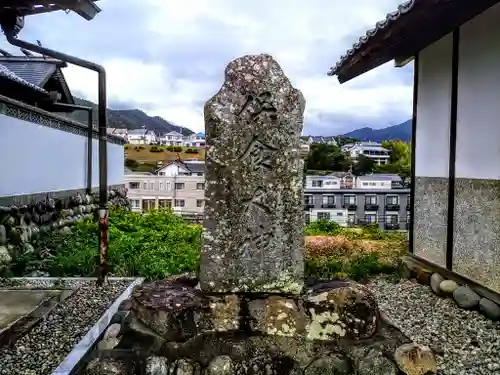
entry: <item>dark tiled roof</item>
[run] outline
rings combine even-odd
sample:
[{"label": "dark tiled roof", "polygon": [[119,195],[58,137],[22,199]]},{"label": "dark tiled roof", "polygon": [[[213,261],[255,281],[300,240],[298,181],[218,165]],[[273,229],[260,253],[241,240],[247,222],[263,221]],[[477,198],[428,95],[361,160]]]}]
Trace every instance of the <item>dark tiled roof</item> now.
[{"label": "dark tiled roof", "polygon": [[205,171],[205,163],[197,162],[184,162],[184,165],[193,173],[204,173]]},{"label": "dark tiled roof", "polygon": [[500,0],[409,0],[400,5],[396,11],[388,14],[385,19],[379,22],[354,44],[329,71],[329,75],[336,75],[340,83],[344,83],[377,67],[394,59],[406,60],[414,56],[419,52],[467,22],[493,6],[499,4]]},{"label": "dark tiled roof", "polygon": [[0,59],[0,64],[4,66],[21,78],[25,80],[35,86],[42,87],[56,70],[56,65],[53,63],[36,62],[20,61],[11,61]]},{"label": "dark tiled roof", "polygon": [[20,77],[16,74],[6,67],[0,64],[0,76],[17,83],[37,91],[48,94],[46,90],[35,85]]},{"label": "dark tiled roof", "polygon": [[335,75],[338,71],[343,65],[349,57],[353,55],[365,44],[369,42],[371,38],[375,36],[379,31],[385,29],[390,26],[392,22],[396,21],[401,15],[411,11],[415,4],[417,0],[409,0],[399,5],[396,11],[387,14],[385,19],[380,21],[376,23],[374,28],[367,30],[365,35],[360,37],[358,41],[350,48],[330,70],[328,75]]}]

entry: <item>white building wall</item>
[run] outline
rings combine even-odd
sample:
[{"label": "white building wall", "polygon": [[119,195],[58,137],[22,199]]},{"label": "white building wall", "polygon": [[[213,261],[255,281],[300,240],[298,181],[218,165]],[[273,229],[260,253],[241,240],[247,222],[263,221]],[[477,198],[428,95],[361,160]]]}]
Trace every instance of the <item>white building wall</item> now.
[{"label": "white building wall", "polygon": [[457,178],[491,179],[500,180],[500,62],[500,5],[496,5],[461,27],[460,32],[457,113],[457,150],[455,172]]},{"label": "white building wall", "polygon": [[[85,189],[87,182],[87,137],[66,132],[4,115],[0,115],[0,196],[6,196],[30,194],[78,189]],[[108,142],[108,185],[124,184],[124,146]],[[99,184],[98,153],[98,139],[93,139],[93,162],[92,185],[96,188]]]},{"label": "white building wall", "polygon": [[415,171],[416,176],[429,177],[449,177],[450,123],[450,108],[452,75],[451,74],[452,44],[452,36],[448,35],[419,53],[419,74],[417,108]]}]

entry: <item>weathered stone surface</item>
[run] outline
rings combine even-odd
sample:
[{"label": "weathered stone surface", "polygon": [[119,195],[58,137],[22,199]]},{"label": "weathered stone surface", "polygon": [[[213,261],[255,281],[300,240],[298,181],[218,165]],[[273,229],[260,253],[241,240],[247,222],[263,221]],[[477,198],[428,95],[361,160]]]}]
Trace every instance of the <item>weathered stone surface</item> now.
[{"label": "weathered stone surface", "polygon": [[405,344],[396,349],[394,354],[394,358],[399,368],[407,375],[426,375],[435,374],[437,371],[437,366],[434,354],[429,347],[422,345],[412,343],[410,344]]},{"label": "weathered stone surface", "polygon": [[315,288],[309,290],[304,298],[304,304],[305,308],[310,314],[311,318],[306,330],[308,339],[317,340],[333,340],[342,337],[359,340],[372,337],[377,332],[379,316],[377,303],[374,296],[367,288],[361,285],[348,282],[336,281],[315,286]]},{"label": "weathered stone surface", "polygon": [[443,294],[448,296],[453,294],[453,293],[459,286],[455,281],[451,280],[445,280],[441,282],[439,286],[440,289]]},{"label": "weathered stone surface", "polygon": [[342,358],[339,356],[331,356],[317,359],[306,368],[303,375],[348,375],[353,374],[353,370],[351,364],[347,360]]},{"label": "weathered stone surface", "polygon": [[358,375],[397,375],[398,371],[397,366],[379,352],[374,350],[367,354],[367,355],[360,359],[357,365]]},{"label": "weathered stone surface", "polygon": [[303,161],[300,154],[300,140],[305,102],[302,93],[292,86],[276,61],[270,55],[250,55],[236,59],[228,65],[225,71],[225,81],[219,92],[205,104],[205,117],[207,144],[206,157],[206,198],[203,243],[201,258],[200,278],[201,290],[211,292],[271,292],[300,293],[303,285],[303,274],[302,229],[303,225],[302,190]]},{"label": "weathered stone surface", "polygon": [[445,280],[441,275],[437,273],[433,273],[430,279],[430,285],[433,292],[437,295],[442,295],[442,292],[440,288],[440,284]]},{"label": "weathered stone surface", "polygon": [[127,364],[123,361],[118,359],[110,358],[96,358],[89,363],[86,368],[84,374],[87,375],[128,375],[128,371]]},{"label": "weathered stone surface", "polygon": [[111,338],[115,338],[119,336],[121,332],[121,328],[120,324],[116,323],[113,323],[107,328],[104,334],[103,339]]},{"label": "weathered stone surface", "polygon": [[480,302],[479,303],[479,309],[485,317],[495,321],[500,320],[500,306],[490,300],[486,298],[481,298]]},{"label": "weathered stone surface", "polygon": [[455,290],[453,294],[453,298],[459,307],[466,309],[471,309],[477,307],[481,298],[478,294],[473,291],[470,287],[466,286],[461,286]]},{"label": "weathered stone surface", "polygon": [[223,355],[224,356],[219,356],[212,360],[205,371],[205,375],[234,375],[234,371],[235,371],[233,362],[229,356]]},{"label": "weathered stone surface", "polygon": [[146,359],[146,366],[145,370],[146,374],[144,375],[169,375],[169,369],[168,362],[167,358],[163,357],[155,356],[151,356]]},{"label": "weathered stone surface", "polygon": [[259,299],[249,302],[249,308],[250,314],[254,319],[251,323],[253,330],[272,335],[291,336],[299,336],[303,335],[307,321],[307,317],[304,310],[298,307],[296,302],[292,299],[279,296],[271,296],[264,299]]},{"label": "weathered stone surface", "polygon": [[193,337],[203,332],[237,330],[239,326],[239,318],[240,308],[239,297],[235,295],[229,295],[213,296],[204,294],[196,288],[197,280],[191,275],[184,275],[140,286],[134,291],[132,301],[132,309],[135,315],[142,323],[167,341],[183,341]]}]

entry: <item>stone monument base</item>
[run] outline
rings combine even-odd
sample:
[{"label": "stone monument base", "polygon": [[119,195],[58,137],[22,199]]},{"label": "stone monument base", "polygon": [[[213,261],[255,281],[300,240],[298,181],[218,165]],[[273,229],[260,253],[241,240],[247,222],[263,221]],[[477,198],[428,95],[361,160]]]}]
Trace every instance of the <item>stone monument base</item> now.
[{"label": "stone monument base", "polygon": [[105,336],[98,346],[85,370],[85,374],[210,375],[344,375],[395,375],[399,374],[420,375],[437,373],[434,355],[429,348],[414,344],[380,315],[374,295],[363,285],[345,281],[336,281],[307,285],[301,295],[207,294],[199,290],[197,278],[189,275],[180,275],[138,287],[115,320],[121,322],[121,334],[110,345],[105,341],[110,339]]}]

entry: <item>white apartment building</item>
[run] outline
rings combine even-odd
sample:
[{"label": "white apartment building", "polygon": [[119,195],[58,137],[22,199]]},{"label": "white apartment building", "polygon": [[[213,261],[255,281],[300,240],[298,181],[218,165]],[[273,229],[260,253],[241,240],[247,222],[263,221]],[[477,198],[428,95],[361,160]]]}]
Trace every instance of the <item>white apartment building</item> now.
[{"label": "white apartment building", "polygon": [[128,131],[127,138],[127,142],[130,144],[137,144],[142,145],[153,144],[158,142],[157,134],[153,131],[142,128],[140,129],[133,129]]},{"label": "white apartment building", "polygon": [[146,211],[157,208],[171,208],[173,211],[182,215],[201,215],[204,209],[205,169],[204,161],[193,162],[195,161],[185,162],[173,161],[162,167],[153,173],[129,172],[125,174],[125,184],[128,189],[128,197],[130,200],[133,211]]},{"label": "white apartment building", "polygon": [[173,146],[196,147],[205,147],[205,137],[203,133],[197,133],[187,136],[182,135],[180,132],[173,131],[163,135],[159,139],[160,144],[168,146]]},{"label": "white apartment building", "polygon": [[341,151],[348,153],[351,158],[355,160],[361,155],[373,159],[375,163],[379,165],[383,164],[387,164],[390,156],[388,150],[382,147],[380,143],[374,142],[360,142],[358,143],[353,143],[347,144],[341,147]]},{"label": "white apartment building", "polygon": [[372,190],[379,189],[391,189],[393,180],[390,175],[383,175],[374,174],[368,175],[360,176],[356,178],[356,185],[355,185],[357,189],[368,189]]}]

